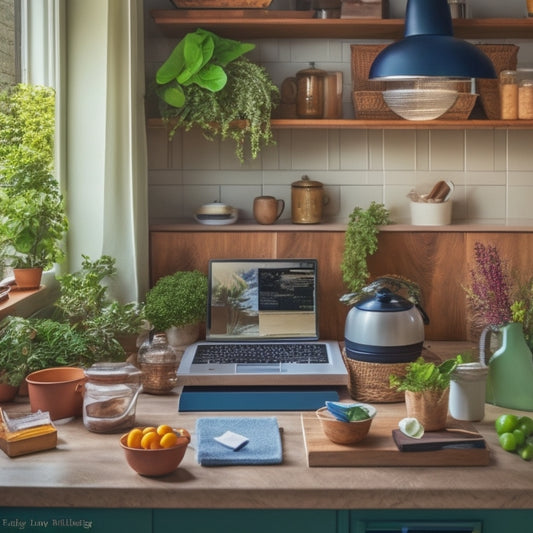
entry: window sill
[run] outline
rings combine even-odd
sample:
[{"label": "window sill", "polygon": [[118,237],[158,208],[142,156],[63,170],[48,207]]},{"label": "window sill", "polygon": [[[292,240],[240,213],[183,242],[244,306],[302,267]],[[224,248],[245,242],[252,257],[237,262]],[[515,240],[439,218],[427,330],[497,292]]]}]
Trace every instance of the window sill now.
[{"label": "window sill", "polygon": [[[15,316],[29,317],[48,307],[54,303],[57,298],[59,291],[59,285],[52,271],[43,273],[42,285],[39,289],[29,290],[11,290],[6,300],[0,302],[0,320],[10,315]],[[13,282],[9,280],[4,280],[4,285],[13,285]]]}]

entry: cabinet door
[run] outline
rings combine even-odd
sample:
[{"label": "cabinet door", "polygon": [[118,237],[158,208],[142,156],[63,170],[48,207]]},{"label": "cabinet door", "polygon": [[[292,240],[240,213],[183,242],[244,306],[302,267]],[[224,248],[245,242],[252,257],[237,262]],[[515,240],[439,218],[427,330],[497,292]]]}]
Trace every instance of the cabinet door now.
[{"label": "cabinet door", "polygon": [[48,533],[62,531],[73,533],[89,532],[94,533],[114,533],[121,531],[132,533],[152,533],[152,509],[99,509],[85,508],[81,509],[65,508],[0,508],[0,531],[30,531],[34,533]]},{"label": "cabinet door", "polygon": [[175,510],[166,509],[164,510],[154,510],[154,526],[153,533],[167,533],[171,531],[178,531],[226,533],[337,533],[336,524],[336,511],[332,510],[255,510],[249,509],[235,510],[199,509],[191,510],[187,509]]}]

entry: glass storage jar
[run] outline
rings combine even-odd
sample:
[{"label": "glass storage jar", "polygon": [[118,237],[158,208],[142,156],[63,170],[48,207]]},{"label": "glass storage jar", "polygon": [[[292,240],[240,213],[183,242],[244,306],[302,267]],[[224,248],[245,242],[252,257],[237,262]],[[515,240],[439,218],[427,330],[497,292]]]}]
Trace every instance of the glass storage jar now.
[{"label": "glass storage jar", "polygon": [[137,361],[142,373],[143,392],[155,394],[167,394],[176,386],[178,381],[177,374],[182,352],[175,349],[169,344],[166,335],[164,334],[155,334],[152,339],[150,336],[141,346],[139,349]]},{"label": "glass storage jar", "polygon": [[513,120],[518,118],[518,84],[516,71],[512,70],[504,70],[499,74],[500,92],[500,107],[501,111],[500,115],[502,120]]},{"label": "glass storage jar", "polygon": [[525,68],[517,70],[518,84],[518,118],[529,120],[533,119],[533,68]]},{"label": "glass storage jar", "polygon": [[142,389],[141,378],[141,371],[133,365],[125,362],[114,363],[105,362],[95,364],[85,371],[88,380],[85,385],[85,390],[83,402],[83,423],[88,430],[99,433],[112,433],[129,429],[134,426],[137,398]]}]

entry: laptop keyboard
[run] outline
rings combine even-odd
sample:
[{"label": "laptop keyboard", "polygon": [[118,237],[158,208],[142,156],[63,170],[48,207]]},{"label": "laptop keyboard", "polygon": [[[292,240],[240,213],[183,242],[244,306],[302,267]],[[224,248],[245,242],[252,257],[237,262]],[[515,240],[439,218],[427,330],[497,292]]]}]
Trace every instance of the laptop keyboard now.
[{"label": "laptop keyboard", "polygon": [[219,344],[199,345],[192,364],[265,364],[288,363],[306,364],[329,363],[326,344],[316,343],[282,344],[254,343],[252,344]]}]

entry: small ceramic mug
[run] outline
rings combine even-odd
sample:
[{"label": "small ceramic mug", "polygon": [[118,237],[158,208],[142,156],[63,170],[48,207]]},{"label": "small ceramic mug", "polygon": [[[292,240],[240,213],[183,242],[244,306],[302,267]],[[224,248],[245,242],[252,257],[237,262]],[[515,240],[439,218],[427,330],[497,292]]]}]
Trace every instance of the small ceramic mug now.
[{"label": "small ceramic mug", "polygon": [[254,199],[253,208],[253,214],[256,221],[260,224],[273,224],[280,217],[284,210],[285,204],[284,199],[277,199],[272,196],[259,196]]}]

